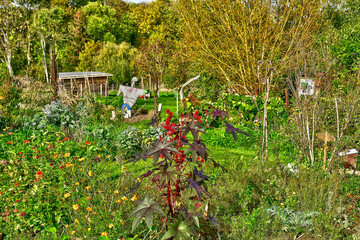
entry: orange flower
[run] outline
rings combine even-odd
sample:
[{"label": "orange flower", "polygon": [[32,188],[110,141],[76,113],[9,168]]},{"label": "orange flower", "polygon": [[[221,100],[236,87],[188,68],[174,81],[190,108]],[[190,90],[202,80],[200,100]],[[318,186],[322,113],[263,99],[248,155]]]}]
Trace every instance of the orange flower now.
[{"label": "orange flower", "polygon": [[36,174],[36,178],[38,179],[42,179],[44,176],[42,171],[38,171]]},{"label": "orange flower", "polygon": [[87,197],[84,199],[88,200],[91,200],[91,197]]},{"label": "orange flower", "polygon": [[131,199],[131,201],[136,201],[138,197],[137,193],[136,195],[134,195]]},{"label": "orange flower", "polygon": [[117,200],[116,203],[120,204],[122,201],[121,200]]},{"label": "orange flower", "polygon": [[12,142],[11,141],[7,142],[7,144],[11,145],[15,143]]},{"label": "orange flower", "polygon": [[84,188],[88,189],[87,190],[91,189],[91,186],[88,186]]},{"label": "orange flower", "polygon": [[102,231],[101,236],[108,236],[108,233],[107,232],[103,232]]},{"label": "orange flower", "polygon": [[26,140],[25,139],[24,144],[30,143],[30,140]]},{"label": "orange flower", "polygon": [[74,164],[66,163],[66,167],[70,167],[74,166]]},{"label": "orange flower", "polygon": [[70,140],[70,137],[66,137],[65,139],[64,137],[64,141],[66,141]]},{"label": "orange flower", "polygon": [[91,210],[92,212],[92,208],[91,207],[87,207],[86,210],[90,212]]},{"label": "orange flower", "polygon": [[7,134],[12,135],[13,135],[13,132],[10,132]]},{"label": "orange flower", "polygon": [[91,142],[85,142],[86,145],[91,145]]}]

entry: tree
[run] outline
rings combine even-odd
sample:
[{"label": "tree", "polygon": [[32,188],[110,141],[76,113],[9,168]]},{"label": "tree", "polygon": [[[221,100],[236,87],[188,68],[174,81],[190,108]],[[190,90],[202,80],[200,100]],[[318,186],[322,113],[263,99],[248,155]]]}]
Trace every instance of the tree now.
[{"label": "tree", "polygon": [[[245,88],[247,93],[255,94],[260,91],[265,91],[265,86],[261,83],[266,72],[258,70],[258,61],[270,60],[280,75],[286,70],[287,63],[297,52],[305,50],[311,40],[311,34],[316,28],[316,24],[323,1],[315,0],[241,0],[237,1],[231,0],[219,0],[215,1],[203,0],[179,0],[173,2],[186,27],[183,34],[188,41],[193,53],[193,59],[204,63],[215,72],[223,77],[226,82],[241,93]],[[233,85],[240,84],[242,89]]]},{"label": "tree", "polygon": [[110,6],[103,4],[99,2],[91,2],[83,7],[82,10],[86,20],[86,31],[90,38],[94,40],[103,42],[105,41],[117,43],[124,41],[133,42],[136,33],[135,24],[131,21],[126,12],[119,17],[116,10]]},{"label": "tree", "polygon": [[142,74],[148,74],[150,79],[149,78],[150,83],[154,83],[155,87],[154,92],[155,92],[154,97],[154,115],[157,116],[157,93],[159,89],[159,84],[162,82],[167,64],[167,60],[166,47],[168,44],[164,41],[159,40],[155,41],[154,40],[150,42],[149,41],[146,47],[142,49],[140,53],[134,61],[136,66]]},{"label": "tree", "polygon": [[178,39],[178,21],[177,16],[172,9],[170,1],[166,0],[156,0],[146,4],[136,4],[131,10],[131,16],[136,22],[137,26],[137,30],[139,38],[137,44],[138,45],[146,45],[149,39],[158,39],[167,40],[171,39],[173,40]]},{"label": "tree", "polygon": [[105,43],[94,60],[96,69],[102,71],[108,72],[113,74],[114,76],[112,79],[112,81],[122,84],[126,82],[129,82],[132,76],[132,71],[133,69],[132,64],[132,60],[136,54],[136,49],[131,47],[129,43],[125,42],[118,44],[107,42],[109,43]]},{"label": "tree", "polygon": [[18,6],[14,5],[8,1],[2,0],[0,2],[1,7],[0,8],[0,52],[2,60],[6,64],[10,78],[14,76],[12,64],[13,51],[15,47],[19,46],[21,38],[21,35],[25,28],[23,18],[22,9]]},{"label": "tree", "polygon": [[[48,9],[40,9],[34,14],[33,19],[32,28],[36,31],[40,41],[42,53],[41,56],[42,63],[44,68],[46,83],[50,83],[49,75],[48,70],[48,57],[47,52],[49,49],[50,59],[56,59],[56,55],[57,42],[63,39],[64,34],[66,33],[67,21],[67,17],[64,9],[59,7]],[[53,83],[57,81],[56,79],[50,79]]]}]

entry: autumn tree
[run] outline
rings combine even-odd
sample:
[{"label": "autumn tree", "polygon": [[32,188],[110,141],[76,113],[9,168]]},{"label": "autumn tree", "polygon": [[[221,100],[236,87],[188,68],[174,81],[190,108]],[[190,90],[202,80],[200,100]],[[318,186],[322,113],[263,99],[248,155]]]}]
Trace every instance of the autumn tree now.
[{"label": "autumn tree", "polygon": [[[296,53],[304,50],[311,42],[311,35],[316,28],[316,24],[322,4],[320,0],[235,0],[219,0],[215,1],[203,0],[178,0],[173,3],[186,27],[184,34],[192,50],[194,60],[203,62],[239,92],[245,92],[253,94],[266,90],[262,80],[266,72],[258,69],[258,61],[272,61],[272,66],[280,75],[286,70],[289,59],[296,57]],[[240,88],[233,85],[241,86]]]}]

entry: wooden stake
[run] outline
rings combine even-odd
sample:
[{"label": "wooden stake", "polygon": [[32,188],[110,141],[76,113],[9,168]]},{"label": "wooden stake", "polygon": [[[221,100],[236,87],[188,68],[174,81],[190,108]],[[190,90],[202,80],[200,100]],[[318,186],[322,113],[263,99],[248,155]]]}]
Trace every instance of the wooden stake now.
[{"label": "wooden stake", "polygon": [[286,107],[289,111],[289,99],[288,88],[285,88],[285,92],[286,102]]},{"label": "wooden stake", "polygon": [[325,171],[326,167],[327,154],[327,150],[328,134],[326,130],[325,133],[325,138],[324,143],[325,141],[324,146],[324,158],[323,162],[324,160],[323,168]]},{"label": "wooden stake", "polygon": [[102,84],[100,84],[100,96],[104,95],[102,93]]}]

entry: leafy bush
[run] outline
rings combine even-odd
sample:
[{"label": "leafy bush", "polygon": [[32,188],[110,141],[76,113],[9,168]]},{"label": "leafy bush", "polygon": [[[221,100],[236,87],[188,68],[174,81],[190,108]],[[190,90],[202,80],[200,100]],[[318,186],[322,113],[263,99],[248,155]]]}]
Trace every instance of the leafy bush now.
[{"label": "leafy bush", "polygon": [[134,154],[138,153],[146,149],[155,141],[161,136],[163,136],[163,131],[159,128],[150,127],[149,129],[142,130],[135,127],[130,126],[121,132],[118,136],[116,144],[118,148],[118,152],[122,159],[127,159],[131,158]]},{"label": "leafy bush", "polygon": [[319,214],[318,212],[312,211],[295,211],[292,209],[287,207],[283,208],[280,207],[275,205],[267,209],[267,213],[272,217],[276,217],[280,218],[283,224],[283,230],[285,231],[289,231],[297,229],[300,230],[304,228],[306,228],[311,229],[311,228],[313,224],[312,217]]}]

